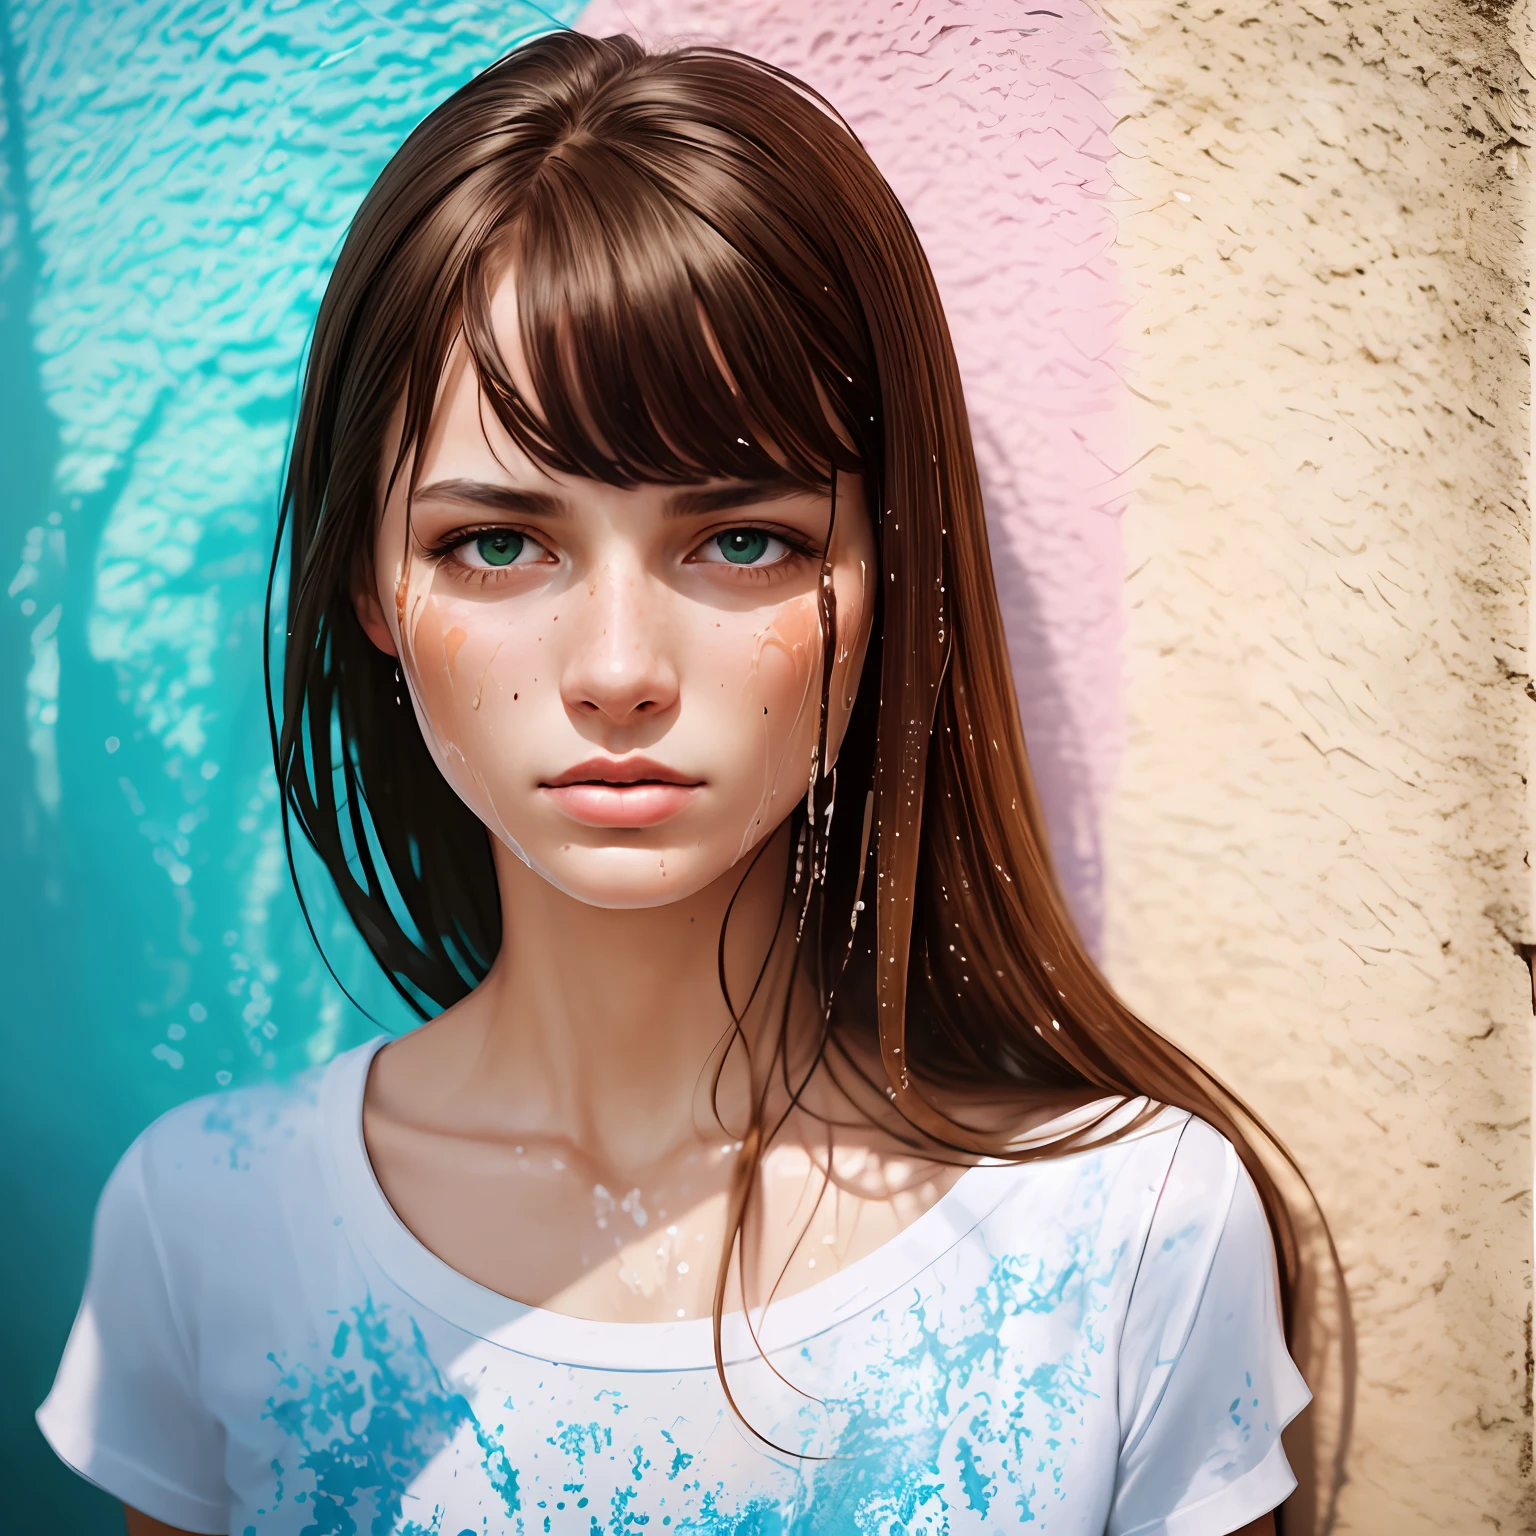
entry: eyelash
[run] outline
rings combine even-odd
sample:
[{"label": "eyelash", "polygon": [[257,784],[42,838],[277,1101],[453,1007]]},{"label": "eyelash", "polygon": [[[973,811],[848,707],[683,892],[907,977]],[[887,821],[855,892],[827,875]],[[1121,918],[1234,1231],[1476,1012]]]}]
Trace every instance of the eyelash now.
[{"label": "eyelash", "polygon": [[[505,523],[497,523],[457,530],[432,544],[423,546],[423,555],[434,563],[443,563],[451,560],[455,551],[473,543],[480,538],[502,534],[515,533],[548,552],[548,547],[538,537],[524,529]],[[484,585],[487,581],[500,579],[512,570],[527,568],[515,566],[497,567],[493,566],[477,567],[462,561],[453,561],[455,578],[476,585]]]},{"label": "eyelash", "polygon": [[[784,544],[789,552],[787,556],[768,565],[750,566],[719,562],[706,563],[728,565],[735,579],[766,580],[793,559],[820,559],[820,552],[800,535],[774,525],[753,523],[732,523],[707,533],[698,545],[733,531],[746,530],[762,532]],[[436,563],[449,559],[455,551],[483,537],[514,532],[548,550],[539,538],[523,529],[504,523],[498,523],[454,531],[433,544],[424,547],[424,554]],[[459,560],[456,576],[481,585],[519,567],[475,567]]]},{"label": "eyelash", "polygon": [[793,560],[804,559],[820,560],[820,553],[801,536],[774,525],[755,523],[732,523],[716,529],[705,535],[696,548],[733,531],[760,532],[784,545],[788,553],[780,559],[765,565],[738,565],[726,561],[698,563],[729,568],[734,580],[762,581],[771,579]]}]

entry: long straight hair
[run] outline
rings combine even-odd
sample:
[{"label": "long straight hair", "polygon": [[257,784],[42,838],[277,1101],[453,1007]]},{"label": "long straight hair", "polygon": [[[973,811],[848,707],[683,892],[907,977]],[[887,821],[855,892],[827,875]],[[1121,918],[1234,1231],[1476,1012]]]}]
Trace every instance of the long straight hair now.
[{"label": "long straight hair", "polygon": [[[1109,1133],[1094,1124],[1012,1154],[962,1113],[966,1103],[1033,1105],[1060,1096],[1144,1099],[1193,1111],[1229,1138],[1255,1181],[1275,1239],[1287,1336],[1297,1343],[1302,1259],[1295,1164],[1237,1096],[1123,1005],[1086,952],[1059,893],[1030,776],[988,550],[983,503],[956,359],[929,267],[905,213],[857,139],[827,103],[789,75],[738,53],[699,47],[650,54],[632,40],[557,33],[520,46],[426,117],[386,167],[356,215],[323,299],[310,351],[283,504],[290,560],[280,713],[272,721],[286,832],[295,824],[329,869],[348,911],[391,982],[422,1016],[463,996],[487,974],[501,939],[499,902],[487,830],[445,783],[400,698],[396,666],[363,635],[351,596],[376,527],[391,417],[405,405],[394,474],[426,437],[445,358],[462,338],[499,422],[536,463],[617,486],[743,477],[835,488],[838,471],[862,475],[878,551],[878,601],[864,674],[834,770],[825,767],[835,596],[825,569],[818,594],[824,643],[817,764],[790,828],[796,843],[785,894],[803,977],[822,1004],[812,1052],[915,1148],[943,1157],[1063,1155]],[[726,1275],[774,1129],[759,1100],[738,1161],[714,1305],[717,1352]],[[488,310],[494,282],[511,266],[518,273],[520,333],[538,409],[517,390],[495,345]],[[792,1101],[806,1079],[789,1080],[788,1003],[774,1051]]]}]

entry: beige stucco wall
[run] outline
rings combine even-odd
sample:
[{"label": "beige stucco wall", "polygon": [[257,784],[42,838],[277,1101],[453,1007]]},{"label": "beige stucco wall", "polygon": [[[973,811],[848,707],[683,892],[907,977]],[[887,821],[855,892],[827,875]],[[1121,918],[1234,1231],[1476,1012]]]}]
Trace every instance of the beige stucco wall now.
[{"label": "beige stucco wall", "polygon": [[1531,979],[1520,947],[1533,941],[1528,848],[1527,367],[1520,225],[1529,170],[1519,10],[1464,0],[1105,0],[1126,68],[1120,259],[1135,301],[1130,332],[1139,439],[1126,527],[1128,740],[1108,823],[1107,962],[1117,984],[1147,1015],[1225,1074],[1284,1135],[1316,1183],[1346,1264],[1359,1338],[1359,1410],[1338,1529],[1393,1535],[1532,1529],[1529,1348]]}]

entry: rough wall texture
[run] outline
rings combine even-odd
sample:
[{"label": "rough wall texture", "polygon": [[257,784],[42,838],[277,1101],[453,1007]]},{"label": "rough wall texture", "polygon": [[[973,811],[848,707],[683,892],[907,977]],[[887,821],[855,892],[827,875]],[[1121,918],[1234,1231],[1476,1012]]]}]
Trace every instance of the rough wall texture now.
[{"label": "rough wall texture", "polygon": [[1391,1535],[1529,1529],[1530,980],[1526,797],[1527,621],[1526,401],[1521,250],[1525,100],[1506,7],[1445,0],[1105,0],[1128,80],[1116,175],[1136,200],[1121,209],[1120,263],[1136,296],[1130,327],[1141,461],[1126,522],[1128,742],[1108,832],[1107,956],[1114,979],[1138,1007],[1239,1086],[1289,1141],[1314,1180],[1340,1240],[1359,1330],[1360,1408],[1339,1529]]}]

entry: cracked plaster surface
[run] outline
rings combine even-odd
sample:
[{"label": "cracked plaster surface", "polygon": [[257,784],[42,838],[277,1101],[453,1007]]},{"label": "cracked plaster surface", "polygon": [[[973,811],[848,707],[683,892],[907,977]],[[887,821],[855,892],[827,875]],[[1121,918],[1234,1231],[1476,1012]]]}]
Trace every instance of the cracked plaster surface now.
[{"label": "cracked plaster surface", "polygon": [[1116,178],[1135,200],[1121,207],[1118,261],[1135,296],[1128,328],[1139,462],[1127,514],[1127,744],[1107,824],[1107,965],[1140,1010],[1227,1077],[1286,1138],[1318,1188],[1346,1265],[1359,1338],[1359,1406],[1338,1529],[1372,1534],[1530,1529],[1530,1025],[1529,737],[1526,272],[1520,237],[1530,141],[1517,12],[1495,6],[1109,0],[1103,9],[1126,73]]}]

